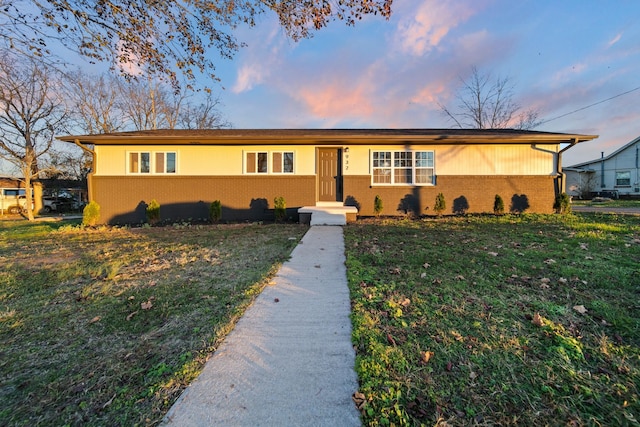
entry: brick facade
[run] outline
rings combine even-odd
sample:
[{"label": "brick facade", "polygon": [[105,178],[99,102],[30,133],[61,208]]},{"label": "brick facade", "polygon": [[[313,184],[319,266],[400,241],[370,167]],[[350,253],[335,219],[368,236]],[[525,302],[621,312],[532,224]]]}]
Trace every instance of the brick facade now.
[{"label": "brick facade", "polygon": [[223,206],[222,221],[262,220],[273,219],[273,201],[275,197],[285,197],[289,215],[297,217],[296,207],[315,204],[315,192],[316,180],[315,176],[291,176],[287,177],[263,176],[208,176],[177,176],[163,177],[153,176],[137,177],[125,176],[119,177],[91,176],[91,182],[94,200],[101,206],[101,222],[116,224],[132,224],[144,222],[146,218],[146,205],[155,198],[161,206],[161,219],[168,221],[186,219],[207,219],[210,202],[220,200]]},{"label": "brick facade", "polygon": [[[271,176],[259,176],[194,177],[190,176],[155,177],[93,177],[92,183],[95,199],[101,207],[101,221],[113,224],[132,224],[145,222],[145,206],[154,198],[160,203],[162,219],[168,221],[190,219],[195,220],[208,218],[209,204],[215,200],[221,200],[223,207],[222,221],[265,220],[273,219],[273,198],[283,196],[287,204],[288,215],[297,220],[297,208],[316,204],[316,176],[275,177]],[[436,196],[440,191],[444,194],[447,206],[445,213],[493,213],[494,198],[497,193],[503,198],[506,212],[515,211],[551,213],[554,199],[553,177],[523,176],[437,176],[437,185],[424,187],[372,187],[370,176],[344,176],[344,201],[346,205],[358,206],[360,216],[374,216],[373,205],[376,194],[382,198],[384,207],[383,215],[395,215],[411,212],[418,215],[433,214],[433,206]]]},{"label": "brick facade", "polygon": [[345,204],[357,206],[359,210],[359,215],[366,216],[374,215],[373,207],[375,196],[379,195],[383,202],[383,215],[394,215],[411,212],[416,215],[433,214],[433,208],[437,194],[443,192],[447,207],[445,214],[458,213],[492,213],[495,195],[501,195],[505,205],[505,212],[521,212],[552,213],[554,198],[554,178],[549,176],[438,176],[436,186],[414,187],[371,187],[371,176],[346,176],[344,186]]}]

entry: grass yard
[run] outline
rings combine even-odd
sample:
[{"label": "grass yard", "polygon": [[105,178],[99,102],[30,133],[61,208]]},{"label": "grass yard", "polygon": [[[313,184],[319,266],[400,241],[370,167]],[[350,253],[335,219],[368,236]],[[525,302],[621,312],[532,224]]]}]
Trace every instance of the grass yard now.
[{"label": "grass yard", "polygon": [[360,389],[355,398],[360,407],[365,425],[518,425],[608,425],[638,425],[640,415],[640,217],[593,214],[559,216],[483,216],[417,220],[366,220],[345,227],[348,275],[352,298],[353,341],[356,348]]},{"label": "grass yard", "polygon": [[571,204],[576,206],[599,207],[605,207],[628,208],[640,208],[640,200],[624,199],[613,200],[609,199],[603,201],[595,200],[582,200],[574,199]]},{"label": "grass yard", "polygon": [[27,223],[23,221],[0,221],[0,422],[1,426],[78,425],[156,425],[184,387],[198,375],[206,360],[248,305],[291,252],[307,228],[299,225],[263,225],[179,226],[159,228],[107,228],[85,231],[60,223]]}]

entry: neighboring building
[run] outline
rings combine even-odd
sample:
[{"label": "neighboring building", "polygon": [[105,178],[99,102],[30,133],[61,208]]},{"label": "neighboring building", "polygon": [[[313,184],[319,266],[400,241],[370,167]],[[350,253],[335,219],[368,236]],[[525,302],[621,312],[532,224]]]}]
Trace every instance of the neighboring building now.
[{"label": "neighboring building", "polygon": [[437,194],[444,193],[448,213],[492,212],[495,194],[501,195],[508,211],[551,212],[555,195],[562,191],[561,154],[569,147],[598,136],[509,130],[394,129],[317,130],[157,130],[82,136],[63,136],[60,140],[94,146],[94,172],[88,177],[89,197],[101,206],[101,221],[111,223],[137,223],[145,221],[145,205],[155,198],[160,204],[162,219],[167,220],[207,218],[210,202],[220,200],[223,206],[222,220],[257,220],[273,218],[273,201],[275,197],[284,197],[290,215],[297,216],[297,208],[322,204],[342,204],[356,207],[362,216],[374,215],[374,199],[378,194],[384,203],[383,215],[395,215],[399,213],[430,214]]},{"label": "neighboring building", "polygon": [[567,193],[573,197],[589,198],[596,195],[611,197],[640,197],[640,136],[606,157],[602,154],[600,159],[578,164],[565,168]]}]

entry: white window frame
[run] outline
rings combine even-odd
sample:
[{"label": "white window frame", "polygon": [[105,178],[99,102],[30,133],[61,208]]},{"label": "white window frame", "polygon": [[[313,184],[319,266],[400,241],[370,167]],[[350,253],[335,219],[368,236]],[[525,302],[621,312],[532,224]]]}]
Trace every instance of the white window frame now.
[{"label": "white window frame", "polygon": [[[616,171],[615,174],[615,186],[618,187],[630,187],[631,185],[631,171]],[[618,181],[623,180],[627,181],[628,179],[628,183],[624,183],[622,184]],[[628,177],[622,178],[620,178],[620,175],[623,175],[624,174]]]},{"label": "white window frame", "polygon": [[[372,186],[431,186],[435,185],[435,150],[388,150],[371,150],[370,155],[370,162],[371,168],[370,173]],[[431,172],[431,178],[430,182],[415,182],[418,176],[417,171],[424,171]],[[410,180],[412,182],[403,182],[404,179]],[[384,182],[380,182],[382,178],[386,178]]]},{"label": "white window frame", "polygon": [[[292,151],[286,151],[274,151],[270,152],[270,156],[269,156],[271,160],[270,164],[271,168],[271,173],[276,174],[294,174],[295,170],[295,153]],[[291,170],[285,170],[285,159],[286,155],[291,155]],[[280,156],[279,168],[280,170],[278,173],[276,170],[276,164],[275,157],[278,153]]]},{"label": "white window frame", "polygon": [[[286,175],[295,173],[295,162],[296,156],[295,151],[289,150],[275,150],[271,151],[265,150],[249,150],[243,152],[243,173],[249,175]],[[285,171],[285,155],[290,153],[292,162],[290,170]],[[263,170],[259,170],[260,158],[263,154],[267,166]],[[275,158],[278,153],[280,156],[279,168],[274,167],[276,162]],[[252,155],[253,159],[249,159],[250,155]],[[249,164],[253,161],[253,165]]]},{"label": "white window frame", "polygon": [[[178,151],[144,151],[128,151],[126,155],[126,175],[139,175],[143,176],[152,175],[174,175],[178,174]],[[170,172],[167,171],[167,154],[174,154],[174,171]],[[142,171],[142,155],[145,154],[149,156],[148,165],[148,171]],[[157,156],[158,154],[163,155],[163,171],[157,171]],[[132,155],[138,155],[138,163],[136,171],[132,171]]]},{"label": "white window frame", "polygon": [[[177,152],[173,151],[159,151],[153,153],[153,160],[154,164],[153,166],[153,170],[155,174],[168,175],[172,175],[177,174],[178,170],[177,167],[178,163],[178,159]],[[162,154],[163,158],[163,170],[158,172],[157,163],[157,156]],[[174,158],[173,161],[173,171],[167,171],[168,161],[168,156],[172,153]]]}]

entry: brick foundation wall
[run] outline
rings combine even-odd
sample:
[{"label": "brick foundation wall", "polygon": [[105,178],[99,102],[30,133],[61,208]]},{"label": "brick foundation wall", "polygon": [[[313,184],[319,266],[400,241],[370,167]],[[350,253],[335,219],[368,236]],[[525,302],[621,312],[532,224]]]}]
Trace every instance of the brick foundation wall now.
[{"label": "brick foundation wall", "polygon": [[357,206],[362,217],[374,215],[373,209],[375,196],[379,195],[383,202],[383,215],[394,215],[410,211],[419,215],[434,214],[433,208],[437,194],[442,192],[446,202],[445,214],[458,213],[493,213],[494,195],[499,194],[504,201],[505,212],[516,211],[543,213],[552,213],[555,196],[553,176],[437,176],[437,185],[426,187],[372,187],[370,175],[363,176],[344,176],[345,204]]},{"label": "brick foundation wall", "polygon": [[[93,197],[101,207],[101,222],[113,224],[134,224],[146,221],[145,206],[154,198],[160,203],[162,220],[207,219],[210,202],[220,200],[223,206],[222,221],[267,220],[273,219],[273,198],[283,196],[286,202],[288,215],[297,220],[297,208],[316,204],[316,176],[275,177],[271,176],[254,176],[210,177],[196,176],[150,177],[94,177],[92,181]],[[409,211],[419,215],[432,214],[436,196],[440,191],[444,194],[447,207],[445,213],[492,213],[495,194],[499,194],[503,198],[506,212],[517,210],[540,213],[551,213],[554,199],[553,177],[527,176],[437,176],[437,186],[421,187],[372,187],[370,175],[344,177],[344,204],[358,207],[360,216],[372,216],[375,195],[382,197],[384,208],[382,215],[395,215],[405,213]]]},{"label": "brick foundation wall", "polygon": [[216,199],[222,202],[222,221],[263,220],[273,219],[273,201],[275,197],[284,197],[287,205],[287,214],[297,219],[297,208],[315,204],[315,176],[276,177],[272,176],[254,176],[214,177],[192,176],[152,177],[115,177],[93,176],[92,181],[93,198],[101,207],[100,222],[114,224],[132,224],[146,222],[146,204],[155,198],[161,206],[161,219],[167,221],[190,219],[208,219],[209,204]]}]

